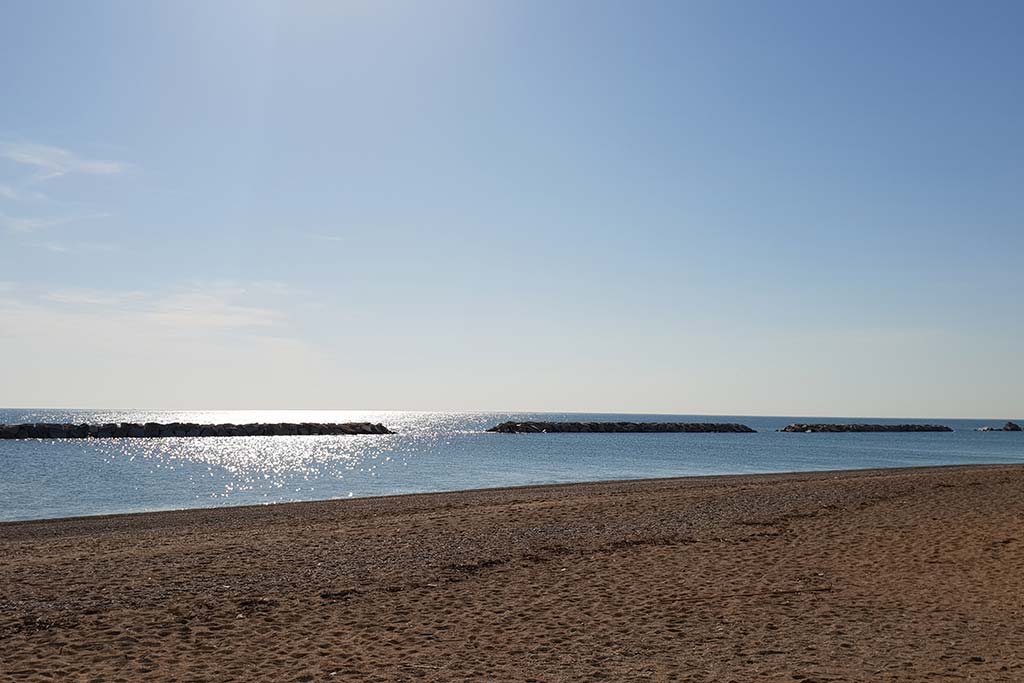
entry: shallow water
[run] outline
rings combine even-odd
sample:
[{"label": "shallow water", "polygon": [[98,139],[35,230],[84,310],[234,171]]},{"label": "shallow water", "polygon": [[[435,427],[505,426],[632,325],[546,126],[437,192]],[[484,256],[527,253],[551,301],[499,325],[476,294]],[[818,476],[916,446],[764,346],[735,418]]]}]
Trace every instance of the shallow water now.
[{"label": "shallow water", "polygon": [[[1024,433],[976,432],[977,426],[1001,426],[1001,420],[950,420],[607,414],[398,412],[378,411],[266,411],[0,410],[0,422],[196,422],[205,423],[381,421],[399,434],[376,436],[320,436],[0,441],[0,520],[10,520],[354,497],[548,483],[700,475],[800,471],[953,464],[1024,463]],[[759,431],[755,434],[489,434],[482,430],[507,419],[741,422]],[[956,429],[953,433],[789,434],[774,431],[791,422],[856,422],[936,422]]]}]

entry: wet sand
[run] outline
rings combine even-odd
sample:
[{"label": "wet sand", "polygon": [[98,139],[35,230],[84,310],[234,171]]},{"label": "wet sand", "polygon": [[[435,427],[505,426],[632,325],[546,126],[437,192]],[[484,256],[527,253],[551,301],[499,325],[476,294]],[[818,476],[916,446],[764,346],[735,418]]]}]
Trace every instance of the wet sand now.
[{"label": "wet sand", "polygon": [[989,466],[619,482],[0,524],[0,680],[9,681],[1006,681],[1024,681],[1024,467]]}]

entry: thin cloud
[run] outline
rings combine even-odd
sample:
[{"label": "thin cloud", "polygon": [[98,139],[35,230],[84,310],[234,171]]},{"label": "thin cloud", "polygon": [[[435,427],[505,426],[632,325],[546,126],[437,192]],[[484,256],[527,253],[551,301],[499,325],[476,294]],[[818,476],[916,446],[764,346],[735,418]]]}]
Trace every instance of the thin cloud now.
[{"label": "thin cloud", "polygon": [[49,242],[45,243],[40,243],[32,244],[31,246],[56,253],[66,253],[70,251],[70,248],[66,245],[54,242]]},{"label": "thin cloud", "polygon": [[90,214],[47,218],[21,217],[0,213],[0,226],[11,232],[20,233],[30,233],[52,227],[85,220],[108,218],[111,214],[104,212]]},{"label": "thin cloud", "polygon": [[89,289],[63,289],[50,292],[43,295],[43,299],[57,303],[70,305],[101,306],[122,306],[129,303],[136,303],[146,298],[145,293],[137,291],[129,291],[125,292]]},{"label": "thin cloud", "polygon": [[59,147],[29,143],[0,143],[0,158],[5,158],[13,162],[38,169],[37,179],[42,180],[50,179],[72,174],[101,175],[111,175],[121,173],[129,169],[130,165],[124,162],[109,160],[81,158],[70,151]]},{"label": "thin cloud", "polygon": [[46,195],[40,192],[31,191],[31,192],[18,189],[12,186],[0,183],[0,199],[15,201],[41,201],[46,199]]},{"label": "thin cloud", "polygon": [[218,332],[279,328],[286,323],[282,311],[272,308],[241,303],[238,299],[243,291],[213,287],[180,290],[160,293],[154,292],[86,289],[82,288],[59,289],[40,294],[39,301],[42,306],[59,306],[61,310],[84,312],[88,310],[104,310],[105,314],[114,317],[126,317],[155,329],[162,329],[181,333]]},{"label": "thin cloud", "polygon": [[[106,295],[120,296],[117,292],[80,292],[91,303],[59,303],[18,291],[17,295],[0,293],[0,349],[7,358],[45,358],[49,361],[38,368],[19,362],[4,366],[4,381],[0,383],[0,402],[34,404],[47,400],[72,404],[113,403],[136,389],[150,387],[153,395],[142,398],[144,404],[186,404],[188,400],[181,391],[195,391],[202,401],[229,401],[216,393],[243,390],[253,401],[271,400],[282,387],[294,386],[296,394],[310,391],[310,384],[327,385],[324,373],[330,366],[323,349],[297,336],[283,316],[281,325],[273,327],[233,328],[206,325],[192,317],[184,328],[172,327],[140,314],[164,295],[147,291],[144,302],[110,306],[100,301]],[[85,386],[86,393],[98,390],[101,394],[73,394]],[[259,382],[253,382],[253,368],[259,368]],[[323,395],[331,396],[333,389],[324,385]],[[266,395],[250,396],[250,390],[263,391]],[[61,295],[72,300],[76,295],[70,291]],[[53,391],[73,392],[57,395]]]},{"label": "thin cloud", "polygon": [[345,241],[343,237],[337,235],[317,233],[311,233],[310,236],[312,240],[319,241],[336,242],[340,242]]},{"label": "thin cloud", "polygon": [[280,321],[280,313],[271,309],[240,305],[220,296],[195,292],[171,296],[160,301],[149,311],[145,314],[145,318],[154,323],[180,329],[198,328],[215,329],[261,328],[277,326]]},{"label": "thin cloud", "polygon": [[56,253],[107,252],[119,251],[120,247],[114,244],[97,242],[77,242],[69,243],[63,242],[50,241],[44,242],[29,243],[27,246],[45,250]]},{"label": "thin cloud", "polygon": [[68,221],[64,219],[47,219],[20,217],[12,216],[0,213],[0,226],[11,232],[22,233],[28,233],[55,226]]}]

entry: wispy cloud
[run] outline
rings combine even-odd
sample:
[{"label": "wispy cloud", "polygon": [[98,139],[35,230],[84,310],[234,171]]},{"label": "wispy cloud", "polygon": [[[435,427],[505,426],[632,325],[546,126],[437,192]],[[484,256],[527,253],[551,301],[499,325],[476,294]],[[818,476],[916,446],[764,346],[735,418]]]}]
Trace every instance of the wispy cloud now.
[{"label": "wispy cloud", "polygon": [[137,303],[145,300],[146,294],[139,291],[118,291],[87,289],[62,289],[45,293],[42,297],[45,301],[78,306],[120,306]]},{"label": "wispy cloud", "polygon": [[56,253],[66,253],[70,251],[70,248],[64,244],[53,242],[48,242],[44,243],[36,243],[31,245],[31,246]]},{"label": "wispy cloud", "polygon": [[319,233],[310,233],[310,238],[316,241],[335,242],[340,242],[344,241],[344,238],[338,235]]},{"label": "wispy cloud", "polygon": [[13,162],[38,169],[37,179],[44,180],[71,174],[108,175],[121,173],[129,169],[131,165],[120,161],[82,158],[70,151],[59,147],[30,143],[18,143],[6,142],[0,144],[0,158],[5,158]]},{"label": "wispy cloud", "polygon": [[7,184],[0,183],[0,199],[15,201],[41,201],[46,199],[46,195],[40,192],[34,191],[27,191],[19,189]]},{"label": "wispy cloud", "polygon": [[144,315],[146,319],[157,324],[179,329],[199,328],[210,329],[266,328],[276,326],[280,321],[279,312],[266,308],[242,305],[219,295],[196,292],[190,292],[169,297],[156,302]]},{"label": "wispy cloud", "polygon": [[11,232],[24,233],[28,233],[62,224],[67,221],[63,219],[53,219],[33,218],[12,216],[0,213],[0,226]]},{"label": "wispy cloud", "polygon": [[100,312],[107,317],[130,319],[141,325],[170,332],[189,334],[279,328],[284,326],[284,317],[281,311],[264,305],[251,305],[242,300],[246,289],[213,286],[198,287],[165,292],[153,292],[68,288],[49,291],[37,296],[39,306],[57,306],[64,310],[82,313],[89,311]]},{"label": "wispy cloud", "polygon": [[86,220],[106,218],[111,214],[104,212],[84,213],[76,210],[66,211],[56,210],[48,195],[33,188],[33,183],[72,174],[107,175],[120,173],[130,168],[129,164],[120,161],[82,158],[69,150],[58,147],[27,142],[0,141],[0,162],[5,161],[15,164],[0,164],[0,169],[9,170],[24,166],[17,179],[5,178],[0,183],[0,204],[8,211],[0,210],[0,231],[15,235],[22,246],[57,253],[69,253],[85,251],[110,250],[109,246],[94,242],[81,242],[70,245],[66,239],[45,239],[33,241],[39,233],[55,227]]},{"label": "wispy cloud", "polygon": [[80,221],[105,218],[109,217],[110,213],[102,212],[88,214],[42,218],[36,217],[20,217],[0,213],[0,226],[11,232],[22,233],[29,233],[57,226]]},{"label": "wispy cloud", "polygon": [[[199,292],[189,288],[140,292],[124,290],[62,289],[46,292],[24,282],[10,289],[0,282],[0,355],[6,358],[47,358],[43,365],[16,363],[6,365],[0,388],[0,404],[60,402],[72,405],[114,404],[128,396],[143,404],[167,406],[215,403],[252,406],[279,401],[284,388],[301,398],[318,386],[325,399],[336,396],[337,386],[326,378],[332,365],[321,347],[298,336],[289,321],[290,302],[227,297],[219,290]],[[254,382],[253,368],[259,368],[259,380]]]},{"label": "wispy cloud", "polygon": [[119,251],[119,245],[101,242],[72,242],[46,241],[44,242],[35,242],[26,244],[25,246],[60,254],[110,252]]}]

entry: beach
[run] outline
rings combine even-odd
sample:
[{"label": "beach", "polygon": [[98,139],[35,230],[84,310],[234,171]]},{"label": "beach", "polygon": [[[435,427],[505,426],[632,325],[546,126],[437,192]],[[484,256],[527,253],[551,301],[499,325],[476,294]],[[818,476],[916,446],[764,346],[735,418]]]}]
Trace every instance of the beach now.
[{"label": "beach", "polygon": [[1024,466],[988,466],[731,476],[559,485],[0,524],[0,680],[21,681],[806,681],[1024,681]]}]

